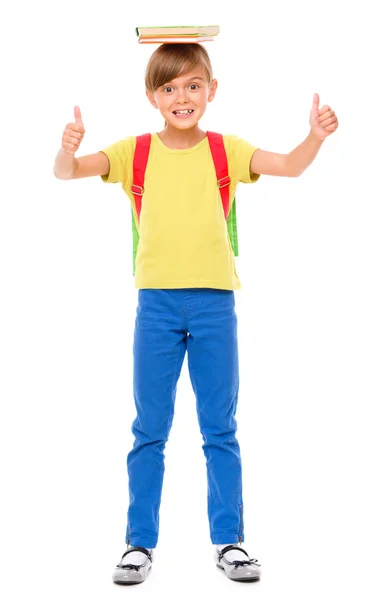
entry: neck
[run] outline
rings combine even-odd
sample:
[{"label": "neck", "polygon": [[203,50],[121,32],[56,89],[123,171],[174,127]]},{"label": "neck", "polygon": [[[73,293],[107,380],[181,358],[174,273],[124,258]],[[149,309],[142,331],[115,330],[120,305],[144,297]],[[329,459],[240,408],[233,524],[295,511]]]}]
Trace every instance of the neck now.
[{"label": "neck", "polygon": [[164,130],[158,133],[159,136],[162,142],[169,147],[175,149],[185,149],[190,148],[200,142],[207,134],[196,125],[192,128],[183,130],[176,128],[169,124],[167,124]]}]

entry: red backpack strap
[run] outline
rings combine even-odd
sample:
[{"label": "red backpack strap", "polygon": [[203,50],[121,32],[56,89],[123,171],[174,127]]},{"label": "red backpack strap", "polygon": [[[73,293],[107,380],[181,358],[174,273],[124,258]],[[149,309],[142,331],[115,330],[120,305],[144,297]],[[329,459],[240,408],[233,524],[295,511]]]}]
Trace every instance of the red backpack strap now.
[{"label": "red backpack strap", "polygon": [[136,137],[136,144],[133,162],[133,183],[131,190],[134,196],[136,210],[139,220],[141,210],[144,181],[145,176],[145,172],[149,154],[151,139],[151,133],[147,133]]},{"label": "red backpack strap", "polygon": [[217,181],[220,191],[225,217],[227,219],[229,211],[230,197],[229,187],[231,182],[228,171],[228,163],[222,135],[218,133],[207,131],[208,138],[211,152],[216,171]]}]

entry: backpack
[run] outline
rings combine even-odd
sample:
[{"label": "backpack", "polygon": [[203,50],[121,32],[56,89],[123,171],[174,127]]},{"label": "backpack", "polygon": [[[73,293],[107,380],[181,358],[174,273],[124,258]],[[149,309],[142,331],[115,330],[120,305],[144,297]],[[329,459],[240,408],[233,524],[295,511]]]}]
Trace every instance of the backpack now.
[{"label": "backpack", "polygon": [[[231,181],[228,172],[228,163],[222,135],[218,133],[207,131],[207,135],[214,164],[222,203],[227,224],[228,235],[230,240],[234,255],[238,257],[238,241],[236,207],[236,198],[234,197],[229,211],[229,187]],[[145,172],[149,154],[151,139],[151,134],[147,133],[136,137],[136,145],[133,162],[133,184],[131,189],[134,196],[136,211],[139,220],[142,205],[142,201]],[[139,233],[136,224],[134,214],[132,209],[133,258],[133,276],[135,273],[135,267],[136,257],[139,240]]]}]

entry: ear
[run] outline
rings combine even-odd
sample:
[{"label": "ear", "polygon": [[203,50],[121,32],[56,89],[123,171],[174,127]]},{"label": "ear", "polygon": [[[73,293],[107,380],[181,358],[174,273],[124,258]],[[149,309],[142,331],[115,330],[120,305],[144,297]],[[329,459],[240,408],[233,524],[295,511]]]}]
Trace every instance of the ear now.
[{"label": "ear", "polygon": [[218,81],[215,79],[213,79],[210,85],[208,96],[208,102],[211,102],[214,98],[218,85]]},{"label": "ear", "polygon": [[146,91],[146,95],[152,105],[156,108],[158,108],[158,106],[154,98],[154,95],[152,94],[147,90],[144,91]]}]

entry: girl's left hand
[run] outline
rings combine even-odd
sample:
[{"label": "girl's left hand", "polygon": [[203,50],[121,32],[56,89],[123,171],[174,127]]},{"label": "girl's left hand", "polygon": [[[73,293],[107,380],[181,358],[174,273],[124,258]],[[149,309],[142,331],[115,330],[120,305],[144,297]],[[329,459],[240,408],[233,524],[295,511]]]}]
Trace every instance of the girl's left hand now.
[{"label": "girl's left hand", "polygon": [[319,105],[319,96],[316,92],[314,95],[313,102],[309,123],[311,127],[311,132],[321,141],[333,133],[338,127],[338,120],[333,110],[328,105],[324,105],[320,110]]}]

